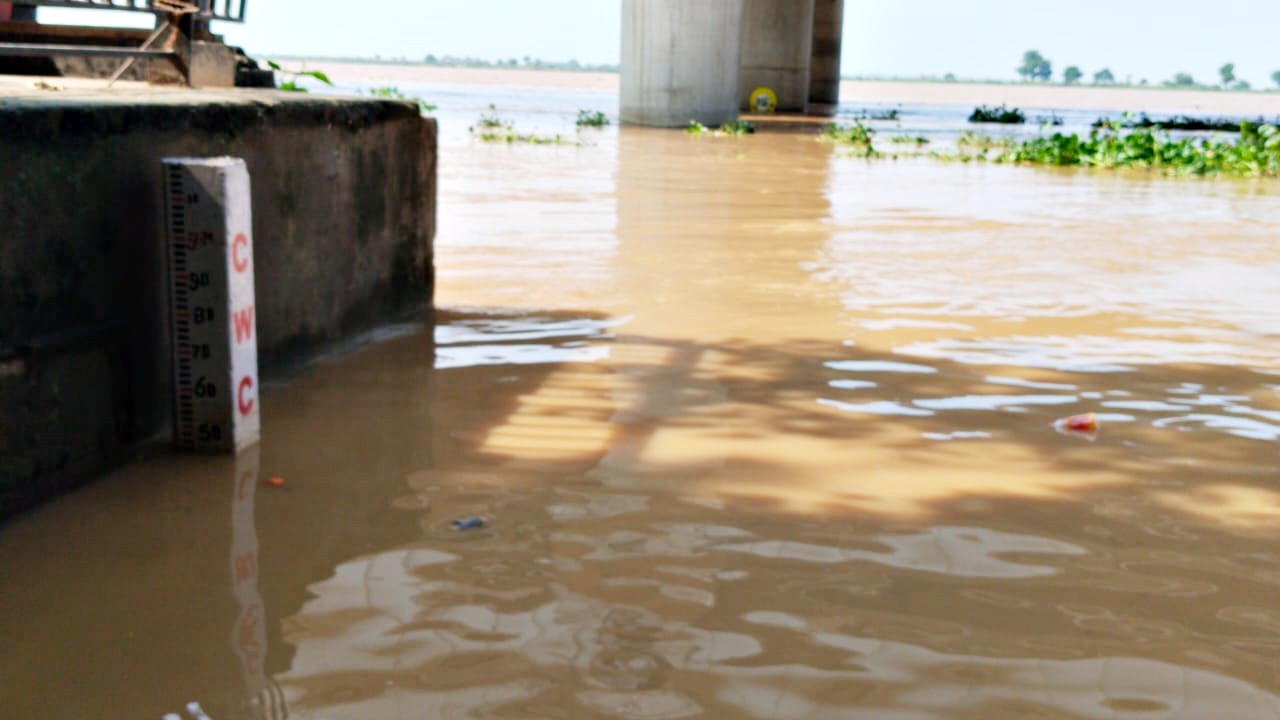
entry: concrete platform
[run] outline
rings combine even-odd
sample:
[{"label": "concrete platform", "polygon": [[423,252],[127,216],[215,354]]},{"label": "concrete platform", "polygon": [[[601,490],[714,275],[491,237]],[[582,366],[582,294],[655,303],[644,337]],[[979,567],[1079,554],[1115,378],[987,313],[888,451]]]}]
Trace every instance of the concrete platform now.
[{"label": "concrete platform", "polygon": [[752,123],[760,132],[783,132],[801,134],[818,134],[835,121],[835,106],[811,104],[810,108],[804,113],[745,113],[740,116],[740,120]]},{"label": "concrete platform", "polygon": [[432,241],[435,221],[436,123],[405,102],[258,90],[197,90],[119,82],[109,90],[101,81],[54,78],[0,77],[0,352],[0,518],[122,462],[146,443],[165,440],[172,430],[160,158],[170,156],[237,156],[247,161],[252,183],[259,355],[265,378],[376,325],[428,309],[432,290]]}]

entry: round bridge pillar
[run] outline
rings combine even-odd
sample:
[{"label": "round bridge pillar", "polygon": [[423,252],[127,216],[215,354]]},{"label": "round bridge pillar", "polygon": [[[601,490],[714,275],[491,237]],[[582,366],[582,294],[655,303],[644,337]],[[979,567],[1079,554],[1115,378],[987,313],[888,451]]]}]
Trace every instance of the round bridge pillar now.
[{"label": "round bridge pillar", "polygon": [[663,127],[680,127],[693,120],[715,127],[738,116],[743,15],[746,0],[623,0],[622,17],[620,117],[624,123]]},{"label": "round bridge pillar", "polygon": [[776,94],[778,111],[805,112],[810,92],[810,66],[814,26],[815,0],[746,0],[743,30],[741,106],[748,109],[750,93],[757,87],[768,87]]},{"label": "round bridge pillar", "polygon": [[843,10],[844,0],[815,0],[812,58],[810,64],[810,79],[809,102],[833,106],[839,103],[840,69],[842,42]]}]

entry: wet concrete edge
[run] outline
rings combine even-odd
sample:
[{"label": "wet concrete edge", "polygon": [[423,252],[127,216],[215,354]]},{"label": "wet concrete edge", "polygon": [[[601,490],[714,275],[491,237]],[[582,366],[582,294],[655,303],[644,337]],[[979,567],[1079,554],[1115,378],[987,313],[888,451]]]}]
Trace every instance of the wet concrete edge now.
[{"label": "wet concrete edge", "polygon": [[420,314],[430,307],[436,187],[436,123],[405,103],[374,99],[286,98],[270,92],[257,102],[250,95],[185,98],[7,99],[0,108],[0,316],[0,518],[11,516],[129,459],[142,445],[166,438],[172,427],[160,162],[162,157],[231,155],[246,159],[252,183],[260,363],[266,378],[383,323]]}]

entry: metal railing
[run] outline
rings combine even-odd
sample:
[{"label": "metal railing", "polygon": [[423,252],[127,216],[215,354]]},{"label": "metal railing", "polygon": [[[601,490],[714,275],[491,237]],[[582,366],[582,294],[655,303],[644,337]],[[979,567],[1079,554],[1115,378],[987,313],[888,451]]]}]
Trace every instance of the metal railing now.
[{"label": "metal railing", "polygon": [[[170,61],[188,83],[191,79],[191,49],[195,41],[219,41],[208,31],[211,20],[243,22],[247,0],[15,0],[14,5],[87,9],[109,9],[153,13],[156,17],[156,29],[138,46],[125,47],[104,42],[106,35],[114,31],[104,28],[80,28],[89,31],[88,42],[80,42],[87,37],[81,35],[70,44],[54,35],[39,36],[40,26],[33,23],[0,23],[0,56],[35,57],[72,56],[118,58],[124,61],[109,78],[112,84],[138,59],[162,59]],[[21,42],[6,42],[6,26],[12,28],[14,33]],[[35,33],[38,37],[22,37]]]},{"label": "metal railing", "polygon": [[144,12],[159,14],[177,14],[192,13],[203,18],[236,22],[243,22],[247,0],[192,0],[188,3],[181,0],[17,0],[15,4],[34,6],[75,8],[84,9],[109,9]]}]

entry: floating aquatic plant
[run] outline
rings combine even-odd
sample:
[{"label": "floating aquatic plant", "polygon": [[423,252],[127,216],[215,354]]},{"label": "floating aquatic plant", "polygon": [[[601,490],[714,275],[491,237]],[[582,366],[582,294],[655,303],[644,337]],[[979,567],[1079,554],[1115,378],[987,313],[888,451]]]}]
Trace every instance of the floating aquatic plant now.
[{"label": "floating aquatic plant", "polygon": [[[1214,118],[1199,118],[1188,116],[1178,116],[1157,120],[1152,119],[1144,112],[1136,117],[1128,113],[1118,120],[1107,118],[1098,118],[1091,127],[1101,128],[1119,124],[1119,127],[1133,129],[1144,128],[1187,131],[1239,132],[1241,125],[1241,120]],[[1261,117],[1253,123],[1260,126],[1266,123]]]},{"label": "floating aquatic plant", "polygon": [[603,128],[611,124],[608,118],[602,111],[594,111],[579,109],[575,125],[580,128],[585,127]]},{"label": "floating aquatic plant", "polygon": [[1009,108],[1002,104],[998,107],[990,107],[983,105],[976,107],[967,120],[971,123],[1022,124],[1026,122],[1025,115],[1018,108]]},{"label": "floating aquatic plant", "polygon": [[1280,176],[1280,129],[1276,125],[1241,123],[1238,137],[1230,139],[1216,136],[1211,138],[1175,137],[1154,128],[1139,128],[1126,133],[1113,125],[1093,129],[1087,136],[1057,133],[1020,142],[992,159],[998,162],[1115,168],[1152,169],[1167,173],[1193,175]]},{"label": "floating aquatic plant", "polygon": [[875,157],[879,154],[875,149],[873,140],[875,131],[858,121],[850,125],[842,124],[830,124],[825,127],[820,137],[824,140],[836,143],[851,149],[853,154],[860,157]]},{"label": "floating aquatic plant", "polygon": [[900,121],[900,114],[897,109],[877,110],[864,109],[852,116],[857,120],[880,121]]},{"label": "floating aquatic plant", "polygon": [[691,135],[706,135],[719,136],[723,135],[738,136],[755,133],[756,128],[754,124],[740,119],[724,122],[718,129],[713,130],[695,120],[690,120],[685,128],[685,132]]},{"label": "floating aquatic plant", "polygon": [[481,114],[476,123],[468,128],[473,137],[483,142],[513,144],[518,143],[548,145],[563,145],[580,144],[561,135],[541,135],[517,131],[513,122],[501,117],[497,112],[496,105],[490,104],[487,112]]},{"label": "floating aquatic plant", "polygon": [[[948,162],[989,162],[1067,167],[1132,168],[1171,174],[1206,176],[1219,175],[1243,177],[1280,177],[1280,128],[1272,124],[1239,123],[1237,137],[1176,137],[1156,127],[1125,128],[1120,121],[1112,121],[1084,135],[1058,132],[1024,140],[970,132],[959,134],[953,150],[925,152],[923,139],[906,136],[892,137],[888,140],[899,148],[888,157],[925,156]],[[829,125],[820,138],[848,146],[860,157],[881,157],[873,144],[874,131],[858,122],[852,125]]]},{"label": "floating aquatic plant", "polygon": [[376,87],[368,90],[369,94],[375,97],[400,100],[416,104],[421,114],[425,115],[437,109],[437,106],[426,101],[420,97],[414,96],[409,96],[396,87],[392,86]]}]

